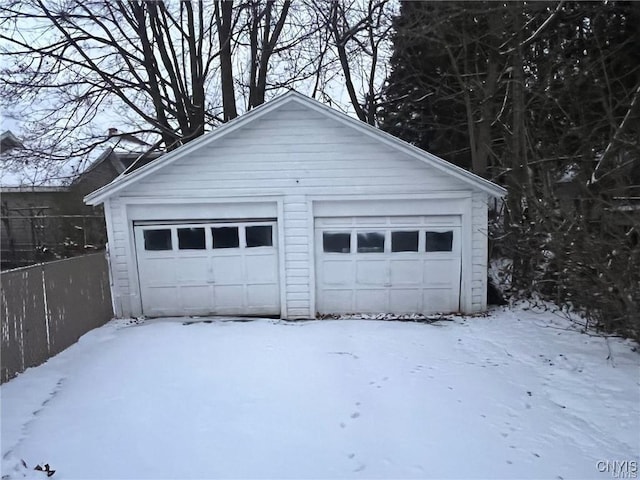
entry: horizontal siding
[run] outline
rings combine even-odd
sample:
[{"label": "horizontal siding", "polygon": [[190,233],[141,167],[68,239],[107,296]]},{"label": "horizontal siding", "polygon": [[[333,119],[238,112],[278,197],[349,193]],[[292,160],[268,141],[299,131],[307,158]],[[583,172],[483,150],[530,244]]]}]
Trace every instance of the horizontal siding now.
[{"label": "horizontal siding", "polygon": [[[348,193],[354,189],[371,193],[371,189],[387,193],[412,193],[469,189],[462,182],[363,134],[299,105],[290,105],[255,121],[251,124],[179,160],[123,191],[123,196],[160,195],[164,197],[200,198],[213,195],[219,196],[275,194],[299,195],[336,193]],[[306,202],[299,202],[298,206],[291,206],[291,210],[306,214]]]},{"label": "horizontal siding", "polygon": [[310,290],[310,265],[313,260],[309,253],[309,211],[306,197],[299,195],[286,195],[283,203],[284,211],[284,238],[285,282],[287,305],[286,314],[288,318],[304,318],[309,317],[310,303],[311,299]]},{"label": "horizontal siding", "polygon": [[112,277],[112,281],[114,285],[113,299],[115,306],[115,311],[126,317],[132,315],[129,298],[130,296],[130,282],[128,272],[128,260],[126,252],[127,235],[126,228],[127,222],[123,215],[120,201],[116,198],[112,198],[104,207],[109,209],[111,220],[112,235],[109,239],[110,260]]},{"label": "horizontal siding", "polygon": [[285,262],[286,267],[289,269],[308,269],[309,266],[305,260],[293,260],[293,261],[287,258]]},{"label": "horizontal siding", "polygon": [[303,253],[291,252],[287,252],[286,259],[287,262],[290,261],[300,262],[306,264],[308,260],[309,256],[307,252],[306,251]]},{"label": "horizontal siding", "polygon": [[[287,298],[291,301],[308,301],[308,292],[304,291],[306,292],[288,292],[287,294]],[[309,315],[305,313],[305,317]]]},{"label": "horizontal siding", "polygon": [[472,311],[476,312],[486,310],[487,272],[487,194],[480,192],[475,192],[472,197],[472,276],[471,289]]},{"label": "horizontal siding", "polygon": [[[291,300],[288,302],[289,312],[290,312],[289,316],[304,316],[308,317],[308,309],[309,304],[308,300]],[[294,314],[290,313],[294,310],[300,313]]]},{"label": "horizontal siding", "polygon": [[287,254],[293,253],[297,253],[306,254],[308,259],[308,245],[295,244],[291,245],[286,243],[286,239],[285,238],[285,243],[287,250]]},{"label": "horizontal siding", "polygon": [[186,196],[206,193],[211,194],[212,188],[221,188],[231,192],[235,189],[246,189],[248,184],[252,184],[255,190],[264,189],[266,193],[280,190],[293,191],[292,194],[304,189],[308,194],[311,187],[315,188],[317,193],[327,190],[332,186],[340,186],[339,182],[348,182],[347,189],[361,186],[370,189],[379,187],[390,193],[394,193],[392,186],[398,189],[415,186],[417,190],[422,190],[427,180],[419,177],[419,175],[406,177],[400,174],[387,173],[377,177],[373,175],[361,178],[354,173],[332,172],[324,178],[314,176],[295,178],[241,178],[233,180],[219,180],[220,186],[216,186],[216,182],[209,182],[198,180],[181,181],[177,183],[173,182],[149,182],[144,186],[152,189],[146,193],[157,193],[161,191],[163,196]]},{"label": "horizontal siding", "polygon": [[309,298],[308,293],[308,281],[307,283],[295,284],[288,283],[287,286],[287,294],[290,293],[298,293],[305,294],[304,299],[308,301]]}]

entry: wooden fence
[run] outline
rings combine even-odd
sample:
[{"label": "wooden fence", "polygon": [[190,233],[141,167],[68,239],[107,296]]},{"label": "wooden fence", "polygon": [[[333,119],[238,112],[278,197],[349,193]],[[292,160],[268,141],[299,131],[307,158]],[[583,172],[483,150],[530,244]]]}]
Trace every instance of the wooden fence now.
[{"label": "wooden fence", "polygon": [[113,317],[107,260],[103,252],[23,268],[2,273],[0,277],[1,285],[1,356],[0,360],[1,370],[0,383],[4,383],[26,369],[40,364],[73,344],[87,331],[103,325]]}]

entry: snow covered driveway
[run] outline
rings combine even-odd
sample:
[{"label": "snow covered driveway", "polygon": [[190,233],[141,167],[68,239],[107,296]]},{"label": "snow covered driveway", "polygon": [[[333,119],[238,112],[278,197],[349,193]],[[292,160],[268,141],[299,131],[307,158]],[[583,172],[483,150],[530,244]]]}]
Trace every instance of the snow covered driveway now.
[{"label": "snow covered driveway", "polygon": [[244,478],[614,478],[613,467],[627,468],[628,479],[636,472],[640,445],[640,357],[629,342],[588,336],[566,328],[568,324],[552,315],[497,310],[488,318],[464,318],[432,324],[362,320],[330,320],[294,323],[274,320],[198,322],[186,325],[176,319],[148,321],[140,325],[118,320],[85,335],[80,342],[42,366],[30,370],[2,386],[2,475],[7,478],[46,478],[45,474],[31,470],[35,464],[50,464],[57,472],[52,479]]}]

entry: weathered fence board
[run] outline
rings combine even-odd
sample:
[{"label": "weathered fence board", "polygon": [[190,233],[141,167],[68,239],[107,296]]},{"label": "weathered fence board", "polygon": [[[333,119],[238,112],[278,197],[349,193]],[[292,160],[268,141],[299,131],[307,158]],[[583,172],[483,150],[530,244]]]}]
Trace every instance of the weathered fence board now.
[{"label": "weathered fence board", "polygon": [[27,368],[39,365],[76,342],[84,333],[105,323],[113,317],[107,261],[103,252],[29,267],[1,273],[1,382],[5,382]]}]

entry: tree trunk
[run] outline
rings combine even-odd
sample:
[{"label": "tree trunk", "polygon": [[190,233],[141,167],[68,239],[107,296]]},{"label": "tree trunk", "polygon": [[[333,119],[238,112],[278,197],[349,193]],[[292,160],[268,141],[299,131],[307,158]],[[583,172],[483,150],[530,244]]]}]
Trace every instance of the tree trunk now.
[{"label": "tree trunk", "polygon": [[232,1],[215,1],[214,5],[220,50],[221,85],[223,106],[223,120],[226,122],[238,116],[236,105],[235,96],[231,47],[233,5]]}]

